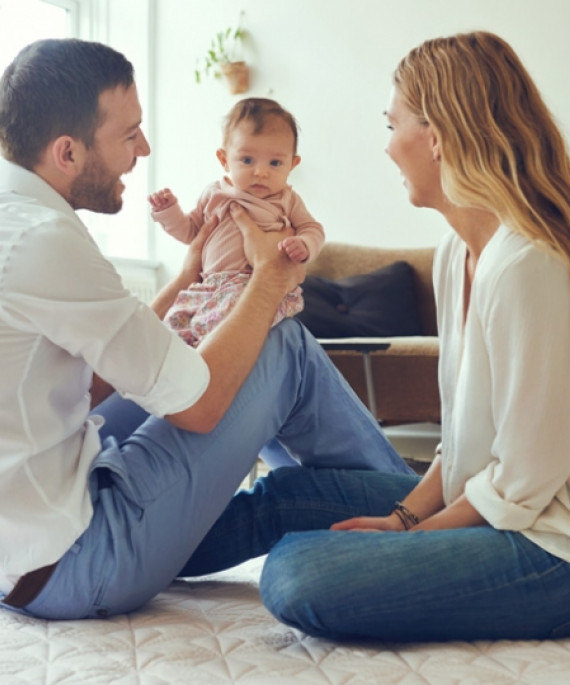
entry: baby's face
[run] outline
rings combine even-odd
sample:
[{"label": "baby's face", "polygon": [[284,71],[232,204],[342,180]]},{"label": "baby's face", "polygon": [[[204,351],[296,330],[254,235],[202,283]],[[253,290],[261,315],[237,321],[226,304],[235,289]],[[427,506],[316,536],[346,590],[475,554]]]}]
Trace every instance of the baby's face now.
[{"label": "baby's face", "polygon": [[260,133],[254,134],[252,124],[244,120],[233,130],[226,148],[218,151],[218,157],[224,166],[234,186],[240,190],[265,199],[281,191],[286,187],[289,173],[299,163],[300,158],[294,154],[294,135],[288,125],[277,117],[269,121]]}]

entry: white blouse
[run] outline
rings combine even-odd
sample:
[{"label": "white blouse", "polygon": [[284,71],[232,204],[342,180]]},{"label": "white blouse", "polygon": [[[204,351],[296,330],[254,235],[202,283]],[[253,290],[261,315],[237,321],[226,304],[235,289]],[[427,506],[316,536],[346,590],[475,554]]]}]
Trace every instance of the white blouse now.
[{"label": "white blouse", "polygon": [[67,202],[38,176],[0,158],[0,591],[7,592],[20,575],[58,560],[87,527],[93,512],[86,484],[89,467],[101,448],[96,418],[88,418],[93,370],[121,393],[157,416],[178,412],[192,405],[201,396],[209,381],[209,369],[199,354],[167,329],[153,312],[124,288],[113,266],[104,258],[84,226]]},{"label": "white blouse", "polygon": [[448,504],[464,492],[470,502],[491,525],[498,529],[519,531],[549,552],[570,562],[570,272],[560,259],[536,247],[523,237],[501,226],[481,253],[471,290],[470,302],[464,326],[463,300],[466,245],[454,231],[445,237],[436,254],[434,276],[441,352],[439,374],[442,408],[442,465],[444,498]]}]

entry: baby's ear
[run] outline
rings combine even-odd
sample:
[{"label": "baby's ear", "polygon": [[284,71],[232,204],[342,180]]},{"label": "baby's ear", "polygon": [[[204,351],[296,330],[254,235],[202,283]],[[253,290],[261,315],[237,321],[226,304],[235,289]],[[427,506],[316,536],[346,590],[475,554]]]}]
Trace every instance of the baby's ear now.
[{"label": "baby's ear", "polygon": [[299,155],[295,155],[293,158],[292,169],[299,165],[301,161],[301,157]]},{"label": "baby's ear", "polygon": [[227,161],[227,157],[225,149],[221,148],[220,148],[216,151],[216,155],[221,164],[224,168],[227,172],[228,170]]}]

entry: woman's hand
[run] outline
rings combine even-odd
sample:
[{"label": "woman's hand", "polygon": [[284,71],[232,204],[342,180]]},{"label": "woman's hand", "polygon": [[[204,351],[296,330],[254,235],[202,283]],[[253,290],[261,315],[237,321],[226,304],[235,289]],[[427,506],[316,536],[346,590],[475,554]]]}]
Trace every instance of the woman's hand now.
[{"label": "woman's hand", "polygon": [[357,517],[341,521],[332,525],[330,529],[338,531],[379,532],[391,531],[392,532],[403,532],[405,528],[400,518],[396,514],[392,514],[386,517]]}]

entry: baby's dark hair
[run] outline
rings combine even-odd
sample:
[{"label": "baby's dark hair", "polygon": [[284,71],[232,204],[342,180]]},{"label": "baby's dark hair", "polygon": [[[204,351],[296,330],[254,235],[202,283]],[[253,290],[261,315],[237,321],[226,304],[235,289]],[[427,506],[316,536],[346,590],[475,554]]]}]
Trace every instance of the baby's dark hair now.
[{"label": "baby's dark hair", "polygon": [[294,117],[278,103],[273,100],[265,98],[246,98],[237,102],[227,115],[224,122],[223,129],[223,146],[227,146],[231,133],[241,121],[247,121],[253,123],[253,130],[254,134],[258,134],[262,132],[270,118],[276,117],[282,120],[290,127],[294,137],[294,155],[297,151],[298,135],[298,126]]}]

